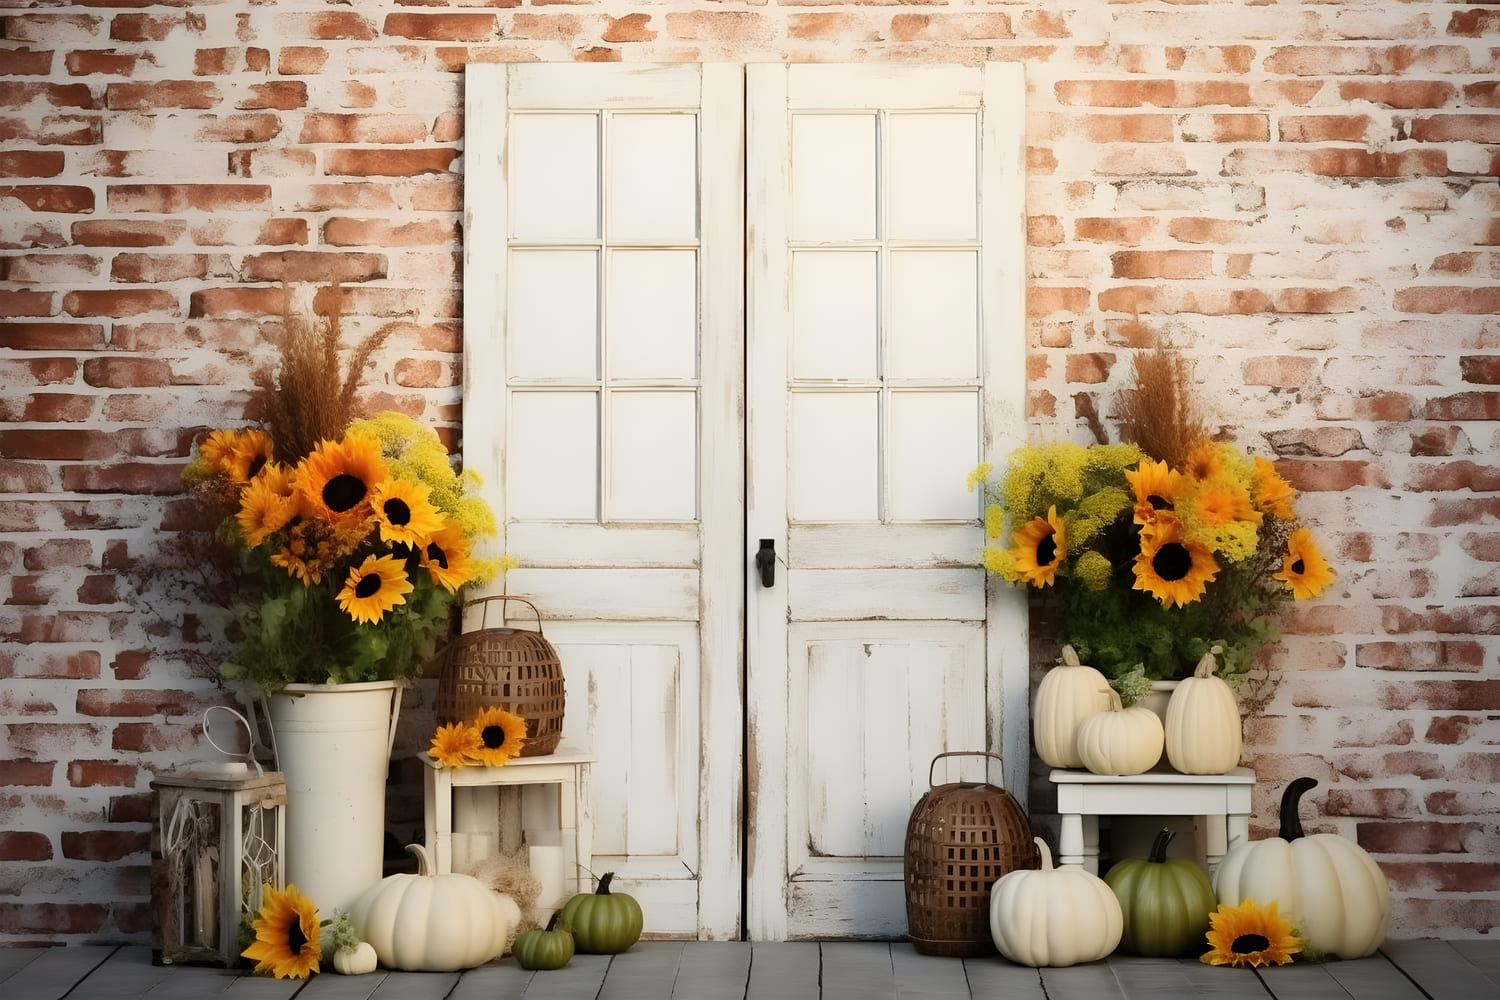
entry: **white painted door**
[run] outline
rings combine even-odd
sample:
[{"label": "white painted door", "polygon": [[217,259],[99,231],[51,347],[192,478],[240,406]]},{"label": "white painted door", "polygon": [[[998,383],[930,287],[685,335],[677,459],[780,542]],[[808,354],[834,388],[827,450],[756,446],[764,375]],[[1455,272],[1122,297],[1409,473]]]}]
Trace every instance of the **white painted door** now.
[{"label": "white painted door", "polygon": [[[1022,82],[1018,67],[767,66],[750,66],[747,79],[747,219],[751,234],[748,296],[748,555],[771,543],[778,555],[774,585],[748,574],[747,696],[749,745],[748,931],[755,939],[903,935],[906,928],[902,875],[905,826],[915,801],[928,789],[929,764],[942,750],[1001,750],[1007,786],[1022,794],[1027,770],[1026,636],[1023,601],[1013,593],[990,594],[974,557],[982,543],[976,497],[965,489],[965,475],[983,456],[1006,452],[1023,434],[1023,317]],[[956,780],[961,758],[940,763],[936,780]]]},{"label": "white painted door", "polygon": [[742,739],[743,335],[743,70],[739,66],[469,66],[466,75],[465,335],[464,460],[486,476],[486,494],[502,525],[504,548],[523,562],[506,580],[508,591],[528,595],[547,615],[546,632],[563,663],[567,692],[563,742],[593,751],[594,872],[612,871],[642,905],[652,934],[714,938],[740,936]]},{"label": "white painted door", "polygon": [[[1027,747],[1024,609],[1018,594],[988,591],[974,560],[981,544],[977,502],[963,479],[980,457],[1007,452],[1022,432],[1020,73],[1013,67],[472,66],[467,70],[464,462],[485,474],[508,550],[524,562],[506,583],[543,608],[569,684],[564,740],[594,751],[595,871],[615,870],[645,906],[648,933],[711,938],[899,935],[904,932],[900,864],[905,818],[926,786],[929,760],[944,749],[1002,749],[1010,788],[1023,792]],[[753,559],[766,538],[779,558],[774,586],[762,587]]]}]

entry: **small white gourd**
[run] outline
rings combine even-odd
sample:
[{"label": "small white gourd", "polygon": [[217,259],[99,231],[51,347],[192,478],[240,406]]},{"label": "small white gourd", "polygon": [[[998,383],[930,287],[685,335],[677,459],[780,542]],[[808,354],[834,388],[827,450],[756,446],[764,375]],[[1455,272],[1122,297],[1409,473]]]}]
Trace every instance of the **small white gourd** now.
[{"label": "small white gourd", "polygon": [[1050,851],[1042,838],[1035,838],[1041,857],[1040,870],[1016,869],[999,878],[991,889],[990,926],[995,946],[1008,960],[1034,967],[1059,967],[1103,959],[1117,948],[1123,933],[1123,913],[1116,895],[1103,880],[1075,864],[1054,868]]},{"label": "small white gourd", "polygon": [[342,974],[355,975],[370,973],[377,969],[378,957],[373,947],[369,942],[361,941],[357,945],[336,950],[332,960],[335,971]]},{"label": "small white gourd", "polygon": [[1205,775],[1226,773],[1238,765],[1242,747],[1242,726],[1240,713],[1233,689],[1213,672],[1217,664],[1216,654],[1222,647],[1214,646],[1199,662],[1193,675],[1181,680],[1169,700],[1165,716],[1166,753],[1171,766],[1180,773]]},{"label": "small white gourd", "polygon": [[1039,758],[1053,768],[1079,768],[1083,763],[1078,756],[1076,741],[1078,724],[1086,717],[1109,707],[1108,697],[1102,692],[1109,687],[1106,678],[1097,670],[1081,663],[1073,647],[1067,644],[1061,651],[1061,664],[1048,671],[1039,683],[1034,702],[1033,719],[1033,737]]},{"label": "small white gourd", "polygon": [[1124,708],[1119,694],[1112,689],[1105,688],[1110,705],[1108,710],[1090,715],[1080,723],[1077,736],[1078,754],[1084,766],[1093,773],[1103,775],[1134,775],[1150,770],[1161,759],[1164,742],[1163,723],[1153,711],[1139,706]]}]

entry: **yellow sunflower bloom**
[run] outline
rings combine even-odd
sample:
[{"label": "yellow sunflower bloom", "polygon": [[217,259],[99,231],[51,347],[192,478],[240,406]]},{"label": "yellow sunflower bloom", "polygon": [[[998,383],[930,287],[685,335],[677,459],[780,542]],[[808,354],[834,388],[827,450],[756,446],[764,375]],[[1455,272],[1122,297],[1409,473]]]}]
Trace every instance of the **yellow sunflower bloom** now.
[{"label": "yellow sunflower bloom", "polygon": [[1192,448],[1184,460],[1184,473],[1191,478],[1199,480],[1208,479],[1220,474],[1224,467],[1221,445],[1205,440]]},{"label": "yellow sunflower bloom", "polygon": [[427,569],[433,581],[452,593],[474,578],[475,567],[470,557],[470,545],[461,528],[451,520],[435,533],[430,540],[420,551],[420,564]]},{"label": "yellow sunflower bloom", "polygon": [[1218,529],[1242,522],[1258,525],[1263,522],[1263,515],[1253,506],[1249,492],[1243,485],[1227,477],[1216,477],[1199,483],[1191,497],[1191,504],[1199,521],[1209,528]]},{"label": "yellow sunflower bloom", "polygon": [[255,477],[241,494],[239,511],[235,517],[249,549],[257,547],[290,522],[299,510],[295,497],[286,493],[284,476],[273,463],[265,472]]},{"label": "yellow sunflower bloom", "polygon": [[269,973],[278,978],[305,978],[318,971],[321,950],[319,922],[314,904],[293,885],[288,885],[283,892],[268,884],[264,888],[264,903],[252,925],[256,935],[255,941],[240,954],[257,962],[255,971],[262,974]]},{"label": "yellow sunflower bloom", "polygon": [[1290,963],[1293,955],[1303,951],[1302,942],[1293,934],[1290,922],[1278,915],[1278,903],[1273,900],[1263,909],[1248,897],[1238,906],[1220,905],[1210,916],[1210,929],[1206,935],[1210,950],[1200,958],[1204,964],[1255,967]]},{"label": "yellow sunflower bloom", "polygon": [[216,429],[208,433],[198,444],[198,455],[216,472],[228,475],[229,465],[239,439],[239,432],[232,429]]},{"label": "yellow sunflower bloom", "polygon": [[1164,607],[1183,606],[1202,598],[1208,583],[1215,579],[1219,568],[1210,550],[1200,543],[1182,540],[1176,521],[1159,521],[1154,528],[1141,534],[1141,547],[1134,563],[1135,582],[1132,589],[1146,591],[1158,599]]},{"label": "yellow sunflower bloom", "polygon": [[248,483],[258,475],[265,466],[274,460],[274,447],[270,435],[262,429],[248,429],[238,434],[222,465],[232,482],[241,484]]},{"label": "yellow sunflower bloom", "polygon": [[519,754],[526,741],[527,724],[524,718],[497,706],[493,706],[481,710],[470,725],[478,736],[478,750],[472,757],[481,764],[492,766],[502,765]]},{"label": "yellow sunflower bloom", "polygon": [[1125,469],[1124,475],[1133,488],[1136,502],[1134,520],[1135,524],[1149,524],[1154,522],[1159,511],[1172,509],[1184,486],[1184,478],[1180,473],[1173,471],[1167,463],[1147,458],[1141,461],[1136,469]]},{"label": "yellow sunflower bloom", "polygon": [[340,607],[356,622],[374,623],[381,620],[388,610],[405,603],[405,595],[415,589],[407,577],[402,561],[392,556],[369,555],[359,567],[352,568],[344,586],[336,597]]},{"label": "yellow sunflower bloom", "polygon": [[297,485],[305,513],[310,517],[335,522],[365,517],[369,514],[372,492],[377,484],[388,478],[379,443],[372,438],[357,434],[349,434],[340,442],[324,441],[298,466]]},{"label": "yellow sunflower bloom", "polygon": [[478,760],[482,745],[479,729],[461,722],[437,727],[427,754],[444,766],[461,766]]},{"label": "yellow sunflower bloom", "polygon": [[1034,518],[1015,533],[1011,552],[1016,570],[1021,580],[1033,586],[1044,587],[1053,584],[1058,570],[1067,554],[1065,525],[1052,505],[1045,517]]},{"label": "yellow sunflower bloom", "polygon": [[421,547],[444,525],[443,515],[430,501],[430,489],[427,485],[403,479],[385,479],[374,487],[372,503],[381,539],[389,543]]},{"label": "yellow sunflower bloom", "polygon": [[1262,456],[1255,456],[1253,460],[1256,473],[1256,481],[1254,489],[1255,502],[1262,510],[1284,520],[1292,519],[1294,514],[1292,505],[1296,495],[1294,489],[1276,470],[1272,462]]},{"label": "yellow sunflower bloom", "polygon": [[1284,557],[1282,571],[1272,575],[1275,579],[1282,581],[1298,600],[1317,597],[1334,579],[1334,572],[1314,541],[1309,529],[1299,528],[1292,533],[1288,541],[1288,551]]}]

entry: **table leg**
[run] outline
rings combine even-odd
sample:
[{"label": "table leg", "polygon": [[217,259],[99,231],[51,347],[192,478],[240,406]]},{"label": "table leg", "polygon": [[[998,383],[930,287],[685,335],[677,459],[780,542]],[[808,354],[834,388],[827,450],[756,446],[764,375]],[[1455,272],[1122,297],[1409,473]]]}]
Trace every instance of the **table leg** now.
[{"label": "table leg", "polygon": [[1061,825],[1058,849],[1058,865],[1083,864],[1085,851],[1084,842],[1083,815],[1074,813],[1061,814]]},{"label": "table leg", "polygon": [[570,778],[559,781],[558,793],[558,824],[564,865],[565,869],[563,883],[566,899],[583,890],[579,888],[581,873],[578,866],[578,840],[577,823],[578,801],[578,768],[574,767]]},{"label": "table leg", "polygon": [[449,874],[452,869],[452,790],[451,777],[444,768],[428,768],[424,785],[424,810],[426,817],[426,834],[428,847],[432,854],[432,862],[436,869],[432,874]]},{"label": "table leg", "polygon": [[1100,850],[1099,825],[1099,816],[1087,814],[1082,817],[1083,837],[1083,856],[1082,865],[1085,870],[1093,874],[1098,875]]},{"label": "table leg", "polygon": [[1205,837],[1205,862],[1211,876],[1215,875],[1228,847],[1228,827],[1225,815],[1214,814],[1203,816]]},{"label": "table leg", "polygon": [[582,763],[576,768],[577,778],[575,785],[576,804],[575,808],[576,860],[574,871],[577,886],[587,886],[588,870],[592,868],[592,822],[590,804],[590,764]]}]

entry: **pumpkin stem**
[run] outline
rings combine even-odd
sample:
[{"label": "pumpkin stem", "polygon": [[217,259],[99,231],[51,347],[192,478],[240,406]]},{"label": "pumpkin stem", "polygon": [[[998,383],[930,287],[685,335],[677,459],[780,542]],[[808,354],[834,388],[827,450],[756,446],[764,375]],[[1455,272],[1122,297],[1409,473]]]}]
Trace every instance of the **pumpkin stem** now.
[{"label": "pumpkin stem", "polygon": [[1045,871],[1050,871],[1054,869],[1053,860],[1050,850],[1044,840],[1039,837],[1034,837],[1040,856],[1040,870]]},{"label": "pumpkin stem", "polygon": [[1123,711],[1124,708],[1121,696],[1114,688],[1111,687],[1103,689],[1101,693],[1107,694],[1110,703],[1108,711],[1115,712]]},{"label": "pumpkin stem", "polygon": [[1194,671],[1194,677],[1202,679],[1213,676],[1217,663],[1216,654],[1222,652],[1222,646],[1214,645],[1201,658]]},{"label": "pumpkin stem", "polygon": [[1305,835],[1298,814],[1300,797],[1318,784],[1316,779],[1309,777],[1299,777],[1288,784],[1283,793],[1280,809],[1280,838],[1289,842]]},{"label": "pumpkin stem", "polygon": [[614,872],[607,872],[599,879],[599,883],[594,894],[602,895],[606,895],[610,894],[610,886],[615,874]]},{"label": "pumpkin stem", "polygon": [[405,850],[415,856],[418,860],[418,876],[428,876],[434,874],[435,869],[425,845],[414,843],[406,845]]},{"label": "pumpkin stem", "polygon": [[1082,665],[1072,645],[1064,645],[1061,651],[1061,655],[1060,659],[1062,664],[1068,666],[1076,667]]},{"label": "pumpkin stem", "polygon": [[1163,828],[1155,837],[1147,860],[1151,863],[1165,863],[1167,846],[1175,836],[1175,832],[1169,828]]}]

